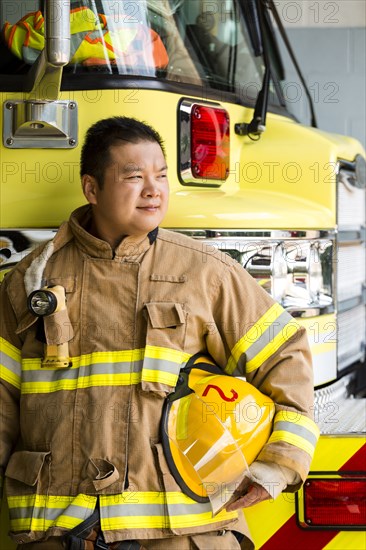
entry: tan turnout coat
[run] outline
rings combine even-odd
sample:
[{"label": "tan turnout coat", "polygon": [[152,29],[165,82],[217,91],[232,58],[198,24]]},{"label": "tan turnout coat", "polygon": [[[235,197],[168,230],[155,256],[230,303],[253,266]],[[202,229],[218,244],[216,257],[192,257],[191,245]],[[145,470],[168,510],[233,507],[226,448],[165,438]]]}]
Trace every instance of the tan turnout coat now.
[{"label": "tan turnout coat", "polygon": [[[6,278],[1,289],[1,399],[2,405],[0,457],[10,512],[12,536],[18,542],[27,542],[47,536],[61,535],[91,515],[99,496],[102,529],[107,542],[129,539],[150,539],[227,529],[247,533],[242,513],[224,511],[213,518],[208,504],[197,503],[182,493],[170,472],[162,451],[159,428],[164,397],[174,390],[179,372],[190,356],[198,352],[207,352],[227,374],[242,375],[277,403],[273,435],[259,456],[262,461],[272,461],[293,469],[304,479],[308,471],[317,433],[311,418],[313,387],[311,360],[305,333],[295,320],[267,295],[240,265],[223,253],[208,251],[204,245],[185,236],[162,229],[156,230],[144,238],[125,237],[114,253],[109,244],[92,236],[87,230],[90,219],[90,207],[79,208],[60,229],[51,244],[28,255]],[[62,285],[66,290],[68,316],[47,325],[47,337],[50,342],[68,341],[72,366],[65,369],[42,367],[43,345],[37,338],[37,318],[27,311],[26,273],[29,285]]]}]

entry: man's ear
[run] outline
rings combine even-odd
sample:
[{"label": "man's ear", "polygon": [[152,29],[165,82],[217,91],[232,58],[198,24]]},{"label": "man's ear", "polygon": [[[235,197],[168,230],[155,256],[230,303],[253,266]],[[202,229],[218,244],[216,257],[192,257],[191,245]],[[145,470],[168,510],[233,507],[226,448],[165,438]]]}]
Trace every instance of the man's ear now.
[{"label": "man's ear", "polygon": [[97,196],[98,184],[95,178],[94,177],[87,174],[84,174],[81,179],[82,187],[84,195],[89,203],[92,204],[96,205],[97,203]]}]

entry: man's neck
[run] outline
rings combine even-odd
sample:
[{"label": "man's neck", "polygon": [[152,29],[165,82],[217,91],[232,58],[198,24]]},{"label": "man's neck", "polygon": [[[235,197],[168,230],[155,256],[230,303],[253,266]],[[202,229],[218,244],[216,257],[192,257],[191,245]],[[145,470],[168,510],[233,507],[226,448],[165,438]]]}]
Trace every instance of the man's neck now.
[{"label": "man's neck", "polygon": [[91,235],[108,243],[111,247],[114,252],[122,241],[127,235],[121,235],[117,236],[109,234],[107,231],[103,231],[96,223],[94,217],[92,217],[90,225],[87,230]]}]

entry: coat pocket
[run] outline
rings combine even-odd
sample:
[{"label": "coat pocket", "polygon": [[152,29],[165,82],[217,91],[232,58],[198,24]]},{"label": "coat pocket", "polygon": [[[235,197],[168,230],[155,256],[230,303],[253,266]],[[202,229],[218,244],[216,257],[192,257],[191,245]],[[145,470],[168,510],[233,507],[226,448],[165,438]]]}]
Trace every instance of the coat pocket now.
[{"label": "coat pocket", "polygon": [[172,392],[176,385],[180,369],[181,369],[187,359],[187,355],[184,351],[186,332],[186,314],[182,304],[171,302],[152,302],[145,305],[147,320],[146,342],[145,351],[142,368],[141,385],[143,391],[150,391],[161,392],[165,394]]},{"label": "coat pocket", "polygon": [[120,479],[120,475],[116,466],[110,461],[104,458],[89,458],[85,471],[85,479],[79,484],[79,492],[89,495],[106,494],[119,494],[123,489],[123,483]]},{"label": "coat pocket", "polygon": [[34,531],[41,530],[39,523],[42,523],[42,501],[49,492],[51,452],[41,452],[19,451],[13,454],[10,459],[5,472],[5,491],[8,499],[10,522],[10,529],[13,534],[17,533],[17,537],[22,536],[22,542],[28,542],[33,539],[31,535]]},{"label": "coat pocket", "polygon": [[41,452],[19,451],[12,454],[5,472],[7,495],[12,495],[17,496],[23,494],[31,494],[44,491],[46,494],[48,489],[48,471],[46,476],[41,475],[43,470],[48,470],[47,466],[50,462],[51,456],[51,452]]}]

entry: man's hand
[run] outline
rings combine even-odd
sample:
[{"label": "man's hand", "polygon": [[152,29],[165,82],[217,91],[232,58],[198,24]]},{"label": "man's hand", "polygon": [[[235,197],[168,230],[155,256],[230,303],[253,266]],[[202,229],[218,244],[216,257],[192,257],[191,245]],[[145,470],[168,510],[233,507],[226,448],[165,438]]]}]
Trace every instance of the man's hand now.
[{"label": "man's hand", "polygon": [[[235,501],[229,504],[225,509],[229,512],[248,507],[271,498],[271,496],[265,488],[255,482],[252,482],[247,490],[246,494],[240,497]],[[240,495],[240,486],[238,492]]]}]

